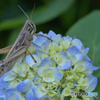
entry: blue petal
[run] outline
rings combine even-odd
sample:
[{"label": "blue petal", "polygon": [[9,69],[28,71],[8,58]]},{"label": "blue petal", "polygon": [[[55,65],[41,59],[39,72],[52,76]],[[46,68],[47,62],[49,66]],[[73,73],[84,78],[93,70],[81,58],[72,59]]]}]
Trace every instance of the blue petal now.
[{"label": "blue petal", "polygon": [[[48,40],[48,39],[42,36],[37,36],[39,37],[35,37],[35,39],[32,44],[33,45],[38,49],[41,50],[45,48],[47,44],[48,41],[49,44],[50,40],[49,43]],[[41,34],[40,31],[39,34]],[[43,35],[44,35],[44,34],[43,33]],[[34,37],[33,36],[33,38],[34,38]],[[44,46],[44,44],[45,44],[45,45]]]},{"label": "blue petal", "polygon": [[21,100],[22,97],[21,94],[20,94],[16,92],[15,93],[15,99],[17,100]]},{"label": "blue petal", "polygon": [[[58,54],[57,52],[55,56],[54,54],[54,59],[57,64],[64,63],[67,61],[67,57],[66,53],[62,52],[58,52]],[[59,60],[60,60],[60,61],[59,62]]]},{"label": "blue petal", "polygon": [[97,70],[100,69],[100,67],[94,66],[93,65],[93,70]]},{"label": "blue petal", "polygon": [[2,85],[2,88],[8,88],[10,82],[8,81],[3,81],[3,80],[8,73],[4,74],[0,79],[0,88]]},{"label": "blue petal", "polygon": [[3,90],[0,90],[0,100],[4,99],[6,97],[2,94],[5,94],[1,91]]},{"label": "blue petal", "polygon": [[39,32],[37,33],[39,34],[43,34],[41,35],[45,34],[41,31]]},{"label": "blue petal", "polygon": [[49,91],[44,91],[43,93],[42,89],[42,85],[43,86],[47,84],[45,83],[40,84],[37,86],[36,87],[31,79],[31,88],[33,92],[34,96],[34,99],[31,100],[46,100],[42,98],[44,98],[48,97],[49,99],[45,99],[47,100],[53,100],[51,99],[50,98],[49,96],[45,96],[48,92]]},{"label": "blue petal", "polygon": [[89,48],[86,48],[86,50],[83,46],[81,49],[81,51],[84,56],[87,55],[87,54],[89,50]]},{"label": "blue petal", "polygon": [[20,92],[27,92],[30,88],[31,87],[30,84],[30,79],[27,79],[25,80],[21,83],[17,85],[16,89]]},{"label": "blue petal", "polygon": [[93,65],[91,63],[84,61],[83,64],[85,64],[84,73],[86,74],[90,74],[88,75],[92,74],[93,70]]},{"label": "blue petal", "polygon": [[6,94],[13,95],[16,90],[17,89],[8,89],[3,92]]},{"label": "blue petal", "polygon": [[85,50],[86,54],[88,53],[89,49],[89,48],[88,46]]},{"label": "blue petal", "polygon": [[34,53],[33,56],[37,62],[36,64],[30,55],[26,56],[26,60],[29,66],[32,67],[39,66],[41,61],[41,58],[38,50],[36,48],[36,56]]},{"label": "blue petal", "polygon": [[82,43],[79,39],[75,39],[73,40],[72,41],[72,46],[75,46],[79,49],[81,49],[82,45]]},{"label": "blue petal", "polygon": [[76,46],[74,46],[70,47],[67,51],[66,49],[66,52],[69,58],[72,62],[72,65],[76,63],[82,59],[83,57],[82,53],[80,51]]},{"label": "blue petal", "polygon": [[70,60],[67,60],[66,63],[60,64],[58,64],[62,67],[58,67],[59,70],[63,70],[67,69],[71,67],[71,63]]},{"label": "blue petal", "polygon": [[91,59],[86,55],[85,55],[83,59],[85,61],[89,61],[87,62],[92,63]]},{"label": "blue petal", "polygon": [[30,89],[25,95],[25,99],[28,100],[34,100],[35,98],[35,96],[32,90]]},{"label": "blue petal", "polygon": [[52,37],[50,38],[56,37],[56,35],[51,29],[48,33],[48,37]]},{"label": "blue petal", "polygon": [[38,50],[36,48],[36,53],[39,58],[40,60],[41,58]]},{"label": "blue petal", "polygon": [[44,68],[46,64],[47,64],[51,65],[52,61],[48,59],[51,57],[46,57],[48,58],[43,59],[39,67],[44,66]]},{"label": "blue petal", "polygon": [[41,46],[44,50],[45,47],[47,50],[48,46],[48,45],[50,41],[48,38]]},{"label": "blue petal", "polygon": [[84,89],[88,92],[91,92],[92,91],[96,88],[97,84],[97,77],[90,75],[92,76],[88,76],[85,78],[88,84],[86,88]]},{"label": "blue petal", "polygon": [[52,67],[54,72],[53,74],[55,74],[51,76],[54,77],[55,77],[55,81],[58,82],[62,79],[63,75],[56,69],[58,68]]},{"label": "blue petal", "polygon": [[2,80],[7,81],[9,81],[14,80],[16,76],[9,73],[9,75],[8,73],[6,77],[5,75],[5,78]]},{"label": "blue petal", "polygon": [[48,33],[48,37],[57,43],[59,43],[60,42],[62,37],[61,34],[55,34],[51,29]]},{"label": "blue petal", "polygon": [[42,47],[38,45],[33,42],[32,45],[36,47],[38,49],[44,49]]},{"label": "blue petal", "polygon": [[38,36],[36,40],[35,39],[34,43],[40,46],[47,40],[47,38],[39,36]]},{"label": "blue petal", "polygon": [[72,40],[76,39],[76,36],[74,36]]},{"label": "blue petal", "polygon": [[[31,44],[34,44],[36,48],[37,47],[41,49],[42,47],[42,49],[46,47],[47,46],[43,44],[47,44],[48,39],[42,36],[38,36],[36,40]],[[49,42],[50,42],[50,41],[49,40]]]},{"label": "blue petal", "polygon": [[[35,91],[35,94],[36,98],[40,98],[46,95],[49,91],[47,90],[48,91],[44,91],[44,87],[46,86],[46,83],[42,83],[40,84],[36,87],[34,93]],[[33,90],[33,89],[32,88],[32,90]],[[42,89],[43,89],[43,90],[42,91]]]},{"label": "blue petal", "polygon": [[26,56],[26,60],[29,66],[32,67],[39,66],[41,61],[39,57],[36,55],[34,54],[32,55],[37,62],[36,64],[35,62],[30,55]]},{"label": "blue petal", "polygon": [[16,90],[17,89],[8,89],[4,91],[5,96],[5,100],[11,100],[8,98],[13,98],[11,97],[15,94]]}]

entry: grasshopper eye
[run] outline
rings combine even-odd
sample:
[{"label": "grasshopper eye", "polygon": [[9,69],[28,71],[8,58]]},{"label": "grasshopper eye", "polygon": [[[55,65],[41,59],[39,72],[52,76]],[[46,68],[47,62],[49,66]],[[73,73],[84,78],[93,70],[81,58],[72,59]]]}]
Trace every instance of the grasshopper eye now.
[{"label": "grasshopper eye", "polygon": [[28,30],[28,31],[32,36],[33,34],[35,31],[35,30],[29,27]]},{"label": "grasshopper eye", "polygon": [[32,34],[36,31],[36,27],[34,23],[30,20],[29,19],[27,23],[29,26],[28,31]]},{"label": "grasshopper eye", "polygon": [[31,26],[34,27],[33,23],[31,23]]},{"label": "grasshopper eye", "polygon": [[35,26],[33,22],[32,21],[28,21],[28,25],[32,28],[36,27]]},{"label": "grasshopper eye", "polygon": [[28,23],[28,25],[32,28],[34,28],[33,24]]}]

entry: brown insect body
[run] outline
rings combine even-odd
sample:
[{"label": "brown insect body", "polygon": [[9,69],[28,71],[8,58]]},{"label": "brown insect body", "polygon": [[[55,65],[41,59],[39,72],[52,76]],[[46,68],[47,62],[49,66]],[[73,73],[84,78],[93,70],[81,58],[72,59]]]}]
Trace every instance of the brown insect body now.
[{"label": "brown insect body", "polygon": [[[30,20],[27,20],[22,30],[19,35],[14,44],[8,53],[7,57],[3,60],[0,62],[0,66],[1,64],[0,69],[0,77],[5,73],[12,69],[12,68],[17,61],[20,57],[20,55],[21,57],[23,53],[24,54],[29,46],[30,46],[33,40],[33,34],[35,33],[36,29],[35,24],[31,21],[33,20],[28,19]],[[5,49],[1,49],[1,51],[3,50]]]},{"label": "brown insect body", "polygon": [[19,50],[21,48],[25,48],[29,45],[30,46],[29,44],[31,44],[33,40],[33,35],[36,30],[35,24],[31,21],[33,20],[27,20],[24,26],[17,39],[11,49],[6,58],[8,58],[10,56],[15,55],[15,52]]},{"label": "brown insect body", "polygon": [[[33,36],[34,34],[37,38],[37,36],[41,36],[46,38],[52,41],[51,39],[46,36],[45,36],[41,34],[35,34],[36,30],[36,27],[32,20],[30,19],[29,18],[27,15],[20,6],[19,7],[27,17],[29,19],[27,20],[26,21],[26,22],[18,37],[13,45],[11,46],[6,47],[2,49],[0,49],[0,53],[2,54],[3,53],[8,53],[8,54],[4,60],[0,61],[0,77],[13,68],[14,65],[23,54],[26,54],[26,50],[31,56],[32,58],[36,63],[36,61],[32,55],[28,50],[28,48],[31,44],[33,41]],[[32,16],[31,17],[32,19]]]}]

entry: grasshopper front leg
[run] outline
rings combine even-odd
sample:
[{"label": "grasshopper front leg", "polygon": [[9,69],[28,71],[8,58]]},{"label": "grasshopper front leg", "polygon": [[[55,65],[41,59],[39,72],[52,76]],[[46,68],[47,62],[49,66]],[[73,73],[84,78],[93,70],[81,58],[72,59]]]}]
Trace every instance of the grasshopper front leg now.
[{"label": "grasshopper front leg", "polygon": [[50,40],[51,40],[51,43],[52,41],[53,40],[48,37],[44,35],[40,34],[35,34],[34,32],[34,34],[36,37],[41,36],[46,38]]},{"label": "grasshopper front leg", "polygon": [[28,44],[30,45],[27,45],[26,53],[27,52],[28,52],[30,56],[31,56],[35,63],[37,63],[37,62],[30,52],[29,53],[28,48],[32,43],[34,41],[32,41]]}]

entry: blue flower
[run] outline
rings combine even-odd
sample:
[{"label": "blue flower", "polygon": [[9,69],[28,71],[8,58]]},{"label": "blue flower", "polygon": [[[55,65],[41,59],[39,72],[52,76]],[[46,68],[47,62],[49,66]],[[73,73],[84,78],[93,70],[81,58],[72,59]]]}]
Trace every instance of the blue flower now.
[{"label": "blue flower", "polygon": [[71,66],[71,62],[72,61],[68,60],[66,53],[60,52],[59,52],[55,54],[54,57],[55,62],[59,65],[56,67],[60,70],[64,70],[70,68]]},{"label": "blue flower", "polygon": [[[80,40],[75,38],[76,37],[72,38],[70,36],[62,37],[59,33],[58,35],[53,32],[54,31],[49,31],[48,35],[41,32],[37,33],[40,34],[47,36],[52,40],[50,40],[44,37],[39,36],[37,37],[33,35],[34,40],[28,49],[31,53],[34,58],[34,59],[28,54],[27,53],[26,57],[22,63],[23,55],[14,66],[12,70],[4,74],[0,79],[0,100],[50,100],[62,100],[66,97],[71,95],[69,94],[72,92],[79,92],[84,91],[84,92],[88,91],[89,92],[93,91],[96,87],[97,83],[97,79],[96,77],[92,75],[93,71],[99,69],[99,67],[95,66],[92,65],[92,61],[91,60],[87,55],[89,48],[85,48],[81,41]],[[79,98],[75,96],[74,97],[70,97],[70,100],[78,100]],[[90,99],[90,97],[88,97],[82,96],[83,99]]]},{"label": "blue flower", "polygon": [[48,60],[46,59],[48,58],[45,59],[42,61],[40,66],[37,70],[38,75],[40,75],[43,79],[45,82],[56,82],[54,81],[59,82],[62,78],[63,76],[62,75],[57,68],[56,68],[52,66],[51,68],[51,65],[52,61]]}]

